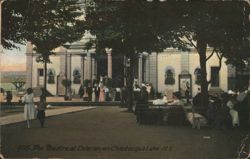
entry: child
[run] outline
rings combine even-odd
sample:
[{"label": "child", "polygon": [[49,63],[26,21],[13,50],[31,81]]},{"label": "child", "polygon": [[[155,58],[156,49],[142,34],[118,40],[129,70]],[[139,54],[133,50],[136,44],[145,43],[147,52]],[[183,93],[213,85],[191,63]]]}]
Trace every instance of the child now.
[{"label": "child", "polygon": [[42,95],[40,97],[40,102],[38,104],[37,111],[38,109],[37,118],[39,119],[41,127],[43,128],[44,127],[45,113],[46,106],[45,97],[46,96]]}]

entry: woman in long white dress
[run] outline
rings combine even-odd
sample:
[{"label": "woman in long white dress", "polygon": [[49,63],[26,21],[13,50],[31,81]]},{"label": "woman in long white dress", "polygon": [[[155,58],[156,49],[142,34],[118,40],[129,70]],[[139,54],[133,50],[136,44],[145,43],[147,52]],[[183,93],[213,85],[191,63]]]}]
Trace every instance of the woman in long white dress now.
[{"label": "woman in long white dress", "polygon": [[92,89],[92,102],[96,102],[96,92],[94,91],[96,91],[94,86]]},{"label": "woman in long white dress", "polygon": [[25,104],[24,109],[24,118],[27,122],[28,129],[29,127],[30,129],[31,120],[34,119],[35,119],[35,106],[33,100],[33,91],[30,87],[29,89],[28,87],[27,92],[24,96],[23,99],[23,103]]},{"label": "woman in long white dress", "polygon": [[226,105],[230,108],[230,112],[229,112],[232,118],[232,123],[233,127],[235,127],[239,126],[239,117],[238,113],[234,108],[234,103],[231,98],[227,103]]}]

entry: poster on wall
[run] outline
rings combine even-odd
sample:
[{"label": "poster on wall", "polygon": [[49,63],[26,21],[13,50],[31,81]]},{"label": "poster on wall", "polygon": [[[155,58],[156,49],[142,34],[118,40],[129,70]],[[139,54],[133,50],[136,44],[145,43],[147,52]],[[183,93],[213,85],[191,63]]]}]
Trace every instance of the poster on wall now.
[{"label": "poster on wall", "polygon": [[181,93],[182,97],[186,97],[187,91],[190,98],[191,96],[192,98],[192,85],[191,76],[192,75],[188,74],[181,75],[183,74],[179,75],[179,90]]}]

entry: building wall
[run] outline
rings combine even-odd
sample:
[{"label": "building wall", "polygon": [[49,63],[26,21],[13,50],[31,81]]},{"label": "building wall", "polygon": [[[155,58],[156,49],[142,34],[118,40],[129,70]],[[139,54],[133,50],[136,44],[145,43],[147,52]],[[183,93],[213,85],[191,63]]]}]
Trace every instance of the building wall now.
[{"label": "building wall", "polygon": [[[72,91],[73,95],[76,94],[78,94],[79,89],[81,84],[75,84],[73,83],[74,75],[73,77],[73,72],[75,69],[79,69],[81,73],[81,57],[79,56],[72,56],[71,59],[71,73],[70,78],[72,82]],[[83,76],[82,73],[81,76]],[[82,81],[81,82],[82,84]]]},{"label": "building wall", "polygon": [[[55,77],[54,75],[55,81],[55,83],[51,84],[47,82],[47,90],[54,95],[56,95],[57,91],[57,75],[59,75],[60,71],[60,56],[53,55],[49,58],[51,59],[51,63],[47,64],[47,70],[51,69],[55,71]],[[33,57],[33,67],[32,71],[33,69],[32,76],[32,87],[38,87],[38,69],[44,69],[44,67],[43,63],[37,63],[36,61],[36,57]]]},{"label": "building wall", "polygon": [[[180,51],[173,49],[167,49],[162,53],[153,53],[148,56],[146,62],[147,65],[145,69],[144,76],[147,81],[152,83],[156,91],[164,93],[168,90],[175,91],[179,91],[179,76],[184,69],[188,71],[191,75],[192,79],[192,95],[196,95],[199,85],[195,84],[195,77],[194,72],[196,68],[199,68],[199,57],[197,53],[193,51],[189,52],[188,57],[187,55],[183,56]],[[55,84],[47,84],[48,91],[55,95],[57,94],[57,77],[59,74],[64,75],[65,71],[65,54],[63,53],[60,55],[53,55],[50,57],[52,63],[48,64],[48,70],[52,68],[55,72]],[[77,55],[68,56],[68,62],[67,60],[68,70],[68,76],[73,82],[73,73],[75,69],[82,70],[82,63],[81,56]],[[228,85],[227,87],[228,75],[227,67],[225,64],[225,59],[223,59],[221,68],[219,76],[219,86],[222,90],[227,91]],[[38,77],[38,69],[44,67],[42,63],[37,63],[34,55],[33,59],[32,72],[32,87],[37,87]],[[174,73],[175,85],[165,85],[165,72],[167,67],[170,67],[174,68]],[[219,61],[215,53],[214,55],[207,63],[207,74],[208,80],[210,80],[211,74],[211,66],[219,66]],[[72,90],[73,94],[78,94],[79,89],[81,84],[76,84],[72,83]],[[187,64],[183,65],[183,58],[190,58],[187,60]],[[80,70],[82,78],[85,75]],[[29,61],[27,64],[31,64]],[[188,67],[189,68],[183,68]]]},{"label": "building wall", "polygon": [[[51,69],[55,71],[55,83],[51,84],[47,82],[47,90],[54,95],[57,95],[57,75],[58,77],[60,73],[64,75],[65,71],[65,58],[61,58],[65,56],[66,55],[59,56],[61,55],[52,55],[50,58],[51,61],[52,62],[47,65],[47,70]],[[68,56],[68,62],[67,60],[68,70],[68,78],[72,81],[73,81],[73,72],[76,68],[77,69],[81,70],[81,57],[77,55],[75,56]],[[32,87],[38,87],[38,69],[44,69],[44,65],[42,63],[38,63],[36,62],[36,58],[34,55],[33,59],[32,74]],[[72,90],[73,94],[78,94],[78,91],[80,87],[80,84],[75,84],[72,82]],[[83,76],[82,73],[81,76]],[[71,57],[71,61],[70,59]],[[71,68],[70,66],[71,64]]]},{"label": "building wall", "polygon": [[[179,91],[179,73],[180,75],[183,69],[181,65],[181,55],[179,51],[178,52],[174,49],[168,49],[163,52],[164,53],[159,53],[158,56],[158,92],[164,93],[168,90],[177,91]],[[197,91],[200,86],[196,84],[195,83],[195,77],[194,72],[196,68],[199,68],[199,56],[196,52],[192,51],[190,52],[189,53],[189,68],[184,69],[188,70],[191,75],[192,81],[192,93],[193,97],[197,93]],[[228,77],[227,65],[225,63],[225,59],[223,59],[222,62],[222,66],[219,75],[219,86],[222,90],[227,91]],[[175,77],[175,84],[173,85],[165,85],[165,73],[166,69],[169,65],[170,66],[174,68]],[[207,79],[210,80],[211,74],[211,67],[215,66],[219,66],[219,61],[215,53],[207,62]]]},{"label": "building wall", "polygon": [[148,74],[149,76],[149,80],[148,82],[152,83],[153,86],[156,90],[157,88],[157,64],[158,62],[157,59],[158,61],[157,56],[158,56],[157,53],[151,53],[149,56],[149,61],[148,65],[149,65],[148,67],[150,70]]},{"label": "building wall", "polygon": [[[178,91],[178,76],[181,72],[181,64],[180,66],[181,60],[181,54],[175,50],[171,50],[173,49],[158,54],[158,92],[165,93],[166,93],[167,90]],[[175,84],[173,85],[165,85],[165,73],[166,69],[169,65],[170,66],[174,68],[174,74]]]}]

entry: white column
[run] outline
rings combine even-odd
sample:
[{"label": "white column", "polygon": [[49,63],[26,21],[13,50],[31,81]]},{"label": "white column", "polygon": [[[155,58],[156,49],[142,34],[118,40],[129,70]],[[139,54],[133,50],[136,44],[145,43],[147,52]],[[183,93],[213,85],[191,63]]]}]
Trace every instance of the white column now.
[{"label": "white column", "polygon": [[90,53],[87,53],[87,56],[85,56],[84,65],[84,79],[89,79],[90,81],[91,77],[91,57]]},{"label": "white column", "polygon": [[61,54],[60,57],[60,74],[61,76],[65,76],[65,58],[66,58],[64,54]]},{"label": "white column", "polygon": [[65,55],[68,57],[66,57],[67,63],[66,69],[67,73],[67,79],[70,80],[71,80],[71,55],[69,54]]},{"label": "white column", "polygon": [[140,53],[138,60],[139,60],[138,63],[138,83],[140,87],[142,83],[142,56]]},{"label": "white column", "polygon": [[88,79],[88,69],[87,60],[87,56],[84,56],[84,80]]},{"label": "white column", "polygon": [[92,80],[95,79],[96,79],[96,67],[95,58],[91,58],[92,72]]},{"label": "white column", "polygon": [[92,78],[92,58],[90,53],[89,52],[87,56],[88,64],[88,79],[91,80]]},{"label": "white column", "polygon": [[81,56],[81,84],[83,84],[83,80],[85,79],[85,66],[84,68],[85,64],[84,66],[85,58],[84,56]]},{"label": "white column", "polygon": [[108,77],[111,78],[112,78],[112,53],[111,55],[112,49],[106,49],[106,51],[108,58]]},{"label": "white column", "polygon": [[150,82],[150,66],[149,55],[147,55],[146,58],[146,75],[145,73],[146,79],[145,77],[146,81],[146,82]]},{"label": "white column", "polygon": [[26,81],[25,88],[30,88],[32,87],[32,83],[33,73],[32,74],[33,66],[33,47],[31,42],[27,42],[26,47],[26,70],[27,72],[26,77]]}]

